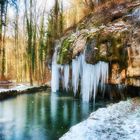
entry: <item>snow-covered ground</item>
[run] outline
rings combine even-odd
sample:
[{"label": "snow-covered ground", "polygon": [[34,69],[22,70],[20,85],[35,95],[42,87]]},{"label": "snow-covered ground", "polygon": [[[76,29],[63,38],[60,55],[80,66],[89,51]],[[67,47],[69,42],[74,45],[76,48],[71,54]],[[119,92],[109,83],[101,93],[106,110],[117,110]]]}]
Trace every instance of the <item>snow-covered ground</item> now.
[{"label": "snow-covered ground", "polygon": [[97,111],[92,113],[88,119],[72,127],[60,140],[140,140],[140,100],[138,97],[137,99],[133,99],[125,101],[122,101],[119,103],[111,105],[106,108],[102,108],[97,110]]},{"label": "snow-covered ground", "polygon": [[18,85],[17,85],[13,87],[8,89],[2,88],[0,88],[0,92],[13,91],[15,90],[20,91],[26,90],[33,87],[34,86],[30,86],[26,84],[20,84]]}]

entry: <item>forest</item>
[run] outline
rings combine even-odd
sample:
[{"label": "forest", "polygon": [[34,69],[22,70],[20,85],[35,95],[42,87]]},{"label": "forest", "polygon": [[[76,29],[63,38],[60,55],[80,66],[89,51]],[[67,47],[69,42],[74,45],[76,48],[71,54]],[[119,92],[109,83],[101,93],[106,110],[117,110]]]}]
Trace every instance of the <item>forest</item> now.
[{"label": "forest", "polygon": [[67,29],[72,28],[94,7],[93,1],[72,1],[68,2],[69,8],[67,9],[63,1],[55,0],[53,5],[49,7],[49,2],[45,1],[38,2],[37,0],[29,0],[31,1],[25,0],[1,0],[0,5],[1,9],[0,10],[1,14],[0,33],[0,66],[1,64],[0,71],[0,80],[12,80],[18,82],[28,82],[32,85],[34,83],[38,84],[42,84],[46,82],[46,77],[49,79],[50,76],[46,76],[46,74],[50,75],[48,68],[51,66],[51,61],[54,50],[54,41],[64,35]]},{"label": "forest", "polygon": [[93,140],[140,140],[139,136],[140,128],[140,0],[0,0],[0,140]]}]

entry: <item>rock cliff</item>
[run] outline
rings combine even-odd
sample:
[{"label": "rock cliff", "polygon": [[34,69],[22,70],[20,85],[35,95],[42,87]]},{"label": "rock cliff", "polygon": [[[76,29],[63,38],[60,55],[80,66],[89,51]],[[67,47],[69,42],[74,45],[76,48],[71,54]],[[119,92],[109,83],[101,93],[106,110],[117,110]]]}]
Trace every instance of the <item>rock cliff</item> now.
[{"label": "rock cliff", "polygon": [[77,25],[76,32],[70,31],[63,37],[61,39],[61,44],[59,48],[58,54],[57,63],[62,64],[70,64],[74,58],[78,56],[82,53],[84,53],[86,62],[90,64],[95,64],[100,61],[104,61],[109,63],[110,74],[109,75],[109,83],[114,84],[123,84],[131,86],[140,86],[140,2],[135,0],[125,0],[116,4],[109,2],[103,5],[99,6],[91,13],[87,16]]}]

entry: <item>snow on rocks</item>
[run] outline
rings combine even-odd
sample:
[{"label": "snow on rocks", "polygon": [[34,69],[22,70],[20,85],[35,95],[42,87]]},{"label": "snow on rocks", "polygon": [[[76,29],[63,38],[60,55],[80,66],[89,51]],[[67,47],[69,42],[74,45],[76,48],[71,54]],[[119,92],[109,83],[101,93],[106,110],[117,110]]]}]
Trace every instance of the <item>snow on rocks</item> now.
[{"label": "snow on rocks", "polygon": [[16,90],[17,91],[21,91],[26,90],[34,87],[32,86],[21,84],[18,85],[11,88],[6,89],[4,88],[0,88],[0,94],[2,92],[15,91]]},{"label": "snow on rocks", "polygon": [[60,140],[139,140],[140,126],[140,100],[138,99],[134,100],[120,101],[122,102],[112,105],[111,105],[106,108],[102,108],[97,110],[96,112],[92,113],[88,119],[72,127]]}]

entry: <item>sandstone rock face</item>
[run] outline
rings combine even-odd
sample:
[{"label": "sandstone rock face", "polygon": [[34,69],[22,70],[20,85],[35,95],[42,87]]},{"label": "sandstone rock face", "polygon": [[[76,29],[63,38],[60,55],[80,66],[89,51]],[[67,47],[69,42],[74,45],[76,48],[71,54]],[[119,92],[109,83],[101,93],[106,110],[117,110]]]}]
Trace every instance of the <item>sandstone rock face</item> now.
[{"label": "sandstone rock face", "polygon": [[73,47],[73,59],[76,55],[77,57],[77,54],[82,52],[83,51],[84,51],[86,44],[86,40],[81,34],[74,43],[72,47]]},{"label": "sandstone rock face", "polygon": [[[104,61],[110,63],[110,71],[109,82],[112,84],[123,84],[136,86],[140,86],[140,2],[135,0],[132,2],[115,6],[111,9],[112,13],[106,15],[103,13],[94,14],[94,16],[89,19],[88,18],[81,24],[83,28],[83,24],[88,24],[84,29],[80,29],[80,24],[77,28],[77,32],[69,35],[66,39],[62,41],[62,44],[58,53],[59,57],[58,59],[60,64],[71,63],[72,59],[81,54],[79,53],[85,53],[85,58],[87,63],[94,64],[100,61]],[[100,14],[101,18],[98,17]]]},{"label": "sandstone rock face", "polygon": [[127,79],[127,84],[132,85],[140,86],[140,29],[136,29],[138,28],[134,29],[132,36],[132,41],[131,39],[132,43],[131,46],[128,50],[128,64],[127,73],[128,81]]},{"label": "sandstone rock face", "polygon": [[[112,76],[111,79],[111,83],[117,83],[118,83],[117,79],[120,79],[120,83],[125,83],[127,85],[138,86],[139,88],[140,84],[140,25],[139,27],[140,19],[140,7],[136,9],[135,9],[130,16],[131,17],[128,21],[129,24],[130,22],[130,30],[129,35],[130,33],[128,40],[127,53],[128,51],[128,57],[127,61],[128,65],[125,70],[127,71],[125,72],[127,73],[123,72],[124,71],[119,72],[119,69],[116,73],[114,72],[116,68],[114,66],[112,69],[112,75],[116,75],[116,78],[113,78],[117,81],[115,82],[114,82]],[[122,73],[125,73],[123,75],[122,77]],[[130,20],[131,18],[131,22]]]},{"label": "sandstone rock face", "polygon": [[120,73],[119,72],[119,64],[115,63],[117,64],[112,64],[111,70],[113,70],[111,72],[110,83],[115,84],[119,84],[120,83],[122,78],[121,77]]}]

